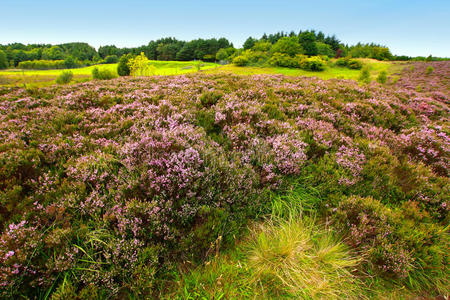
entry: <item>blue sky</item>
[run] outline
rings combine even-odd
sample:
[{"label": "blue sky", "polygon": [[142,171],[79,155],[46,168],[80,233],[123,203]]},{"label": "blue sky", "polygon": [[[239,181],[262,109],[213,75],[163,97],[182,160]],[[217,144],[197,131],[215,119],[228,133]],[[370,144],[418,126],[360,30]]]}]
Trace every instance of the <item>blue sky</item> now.
[{"label": "blue sky", "polygon": [[202,1],[190,0],[155,1],[133,0],[74,0],[0,0],[0,43],[20,42],[25,43],[59,43],[77,41],[84,41],[96,47],[101,45],[114,44],[121,47],[142,45],[153,39],[170,36],[185,40],[197,38],[225,37],[240,47],[248,36],[260,37],[264,33],[305,29],[316,29],[328,34],[336,34],[341,41],[351,44],[358,42],[375,42],[389,46],[394,54],[443,56],[450,57],[450,0],[390,0],[338,1],[324,0],[308,1],[298,0]]}]

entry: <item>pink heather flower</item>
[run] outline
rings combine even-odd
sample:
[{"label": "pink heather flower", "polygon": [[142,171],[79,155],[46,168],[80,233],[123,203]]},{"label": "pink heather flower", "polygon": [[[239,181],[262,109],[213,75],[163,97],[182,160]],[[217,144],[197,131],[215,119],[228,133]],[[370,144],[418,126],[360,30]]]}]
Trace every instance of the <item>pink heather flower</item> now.
[{"label": "pink heather flower", "polygon": [[5,255],[5,259],[7,259],[15,254],[15,252],[14,251],[10,251],[6,253],[8,254]]}]

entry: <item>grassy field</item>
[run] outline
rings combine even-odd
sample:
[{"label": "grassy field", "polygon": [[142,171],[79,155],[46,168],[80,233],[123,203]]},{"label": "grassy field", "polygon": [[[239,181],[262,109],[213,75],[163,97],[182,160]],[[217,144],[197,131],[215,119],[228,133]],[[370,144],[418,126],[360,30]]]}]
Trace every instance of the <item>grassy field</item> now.
[{"label": "grassy field", "polygon": [[[357,80],[361,71],[340,67],[333,66],[333,61],[330,61],[329,65],[323,72],[315,72],[298,69],[274,67],[239,67],[232,64],[223,66],[213,63],[201,63],[200,70],[210,73],[229,73],[241,75],[264,74],[281,74],[289,76],[301,76],[316,77],[327,80],[332,78]],[[0,71],[0,86],[3,85],[13,86],[17,85],[42,86],[48,86],[54,84],[57,76],[65,70],[30,70],[10,69]],[[174,61],[151,61],[151,75],[179,75],[199,71],[198,62],[190,61],[186,62]],[[403,67],[404,63],[378,61],[371,59],[361,59],[365,65],[369,66],[373,81],[379,72],[383,71],[387,71],[389,76],[397,76]],[[117,64],[104,64],[69,70],[74,74],[73,83],[88,81],[92,78],[92,70],[96,67],[103,69],[109,69],[116,73]]]},{"label": "grassy field", "polygon": [[[9,69],[9,70],[0,70],[0,85],[29,85],[46,86],[54,84],[57,76],[65,70],[31,70]],[[186,62],[172,61],[150,61],[152,75],[177,75],[195,72],[198,71],[198,62],[190,61]],[[90,80],[92,71],[96,67],[103,69],[108,69],[114,72],[117,70],[117,64],[104,64],[74,69],[69,70],[74,74],[74,82],[81,82]],[[218,67],[220,65],[213,63],[207,63],[203,62],[200,66],[200,70],[210,69]]]},{"label": "grassy field", "polygon": [[[265,74],[281,74],[289,76],[300,76],[317,77],[325,80],[334,78],[343,79],[350,79],[357,80],[360,74],[361,70],[354,70],[343,67],[338,67],[332,66],[333,62],[332,60],[329,65],[324,71],[318,72],[308,71],[300,69],[273,67],[239,67],[235,65],[228,65],[211,70],[205,71],[208,73],[216,73],[220,72],[227,73],[232,73],[242,75]],[[403,63],[397,63],[373,60],[374,59],[361,59],[362,62],[370,68],[371,75],[373,80],[374,80],[380,71],[387,71],[388,75],[394,75],[400,72],[403,67]]]}]

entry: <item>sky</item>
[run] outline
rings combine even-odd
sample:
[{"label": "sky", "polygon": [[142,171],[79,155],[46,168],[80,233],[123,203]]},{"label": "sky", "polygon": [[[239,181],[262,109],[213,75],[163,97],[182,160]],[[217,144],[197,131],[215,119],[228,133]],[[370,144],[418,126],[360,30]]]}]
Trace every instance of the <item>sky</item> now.
[{"label": "sky", "polygon": [[115,45],[119,47],[132,47],[146,44],[151,40],[171,36],[184,41],[199,38],[226,37],[238,48],[250,36],[259,38],[265,33],[273,33],[281,31],[316,29],[330,35],[335,34],[343,43],[373,42],[388,46],[393,54],[415,56],[432,56],[450,57],[450,0],[318,0],[314,1],[292,0],[229,0],[225,1],[181,0],[162,1],[126,0],[119,1],[113,0],[0,0],[0,45],[14,42],[31,43],[46,43],[55,44],[69,42],[86,42],[97,48],[102,45]]}]

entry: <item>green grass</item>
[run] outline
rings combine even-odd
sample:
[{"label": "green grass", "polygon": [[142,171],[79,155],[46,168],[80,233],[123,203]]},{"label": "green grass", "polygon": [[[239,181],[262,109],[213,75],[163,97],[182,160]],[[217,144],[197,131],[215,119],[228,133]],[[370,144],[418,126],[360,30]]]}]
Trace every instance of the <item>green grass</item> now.
[{"label": "green grass", "polygon": [[418,295],[414,291],[390,281],[366,274],[358,266],[364,259],[348,248],[323,220],[317,220],[309,212],[309,207],[319,199],[300,186],[288,194],[274,197],[271,211],[267,218],[250,226],[247,235],[240,240],[234,248],[215,255],[203,264],[192,270],[180,271],[176,284],[162,295],[162,299],[411,299]]},{"label": "green grass", "polygon": [[333,232],[323,226],[318,225],[314,218],[303,215],[302,210],[298,205],[299,199],[292,204],[285,202],[284,198],[278,197],[274,201],[272,214],[263,222],[257,223],[251,227],[248,236],[233,250],[215,257],[202,266],[182,276],[174,290],[166,296],[171,299],[320,299],[357,298],[363,289],[362,282],[352,272],[358,261],[348,248],[339,239]]},{"label": "green grass", "polygon": [[[231,64],[223,66],[213,63],[198,62],[190,61],[186,62],[174,61],[150,61],[150,71],[151,75],[178,75],[197,72],[200,64],[200,70],[209,73],[231,73],[241,75],[266,74],[281,74],[289,76],[314,76],[323,79],[330,79],[334,78],[358,80],[361,70],[353,70],[346,68],[333,66],[333,61],[332,59],[325,70],[321,72],[315,72],[298,69],[271,67],[239,67]],[[32,86],[47,86],[55,84],[56,77],[66,70],[27,70],[10,69],[0,71],[0,85],[19,86],[25,85]],[[365,65],[369,67],[372,81],[382,71],[386,71],[389,77],[396,77],[403,67],[403,63],[398,63],[379,61],[371,59],[361,59]],[[101,65],[73,69],[69,70],[74,74],[73,83],[87,81],[92,79],[92,70],[96,67],[103,69],[108,69],[116,73],[117,64],[105,64]]]},{"label": "green grass", "polygon": [[[63,72],[68,70],[29,70],[9,69],[0,71],[0,85],[8,85],[12,86],[17,85],[21,86],[25,84],[32,86],[46,86],[54,84],[57,77]],[[172,61],[150,61],[151,71],[152,75],[177,75],[195,72],[197,72],[200,66],[200,70],[204,70],[218,67],[220,65],[213,63],[198,62],[190,61],[186,62]],[[107,69],[115,73],[117,72],[117,64],[101,64],[103,65],[98,65],[80,68],[70,69],[74,76],[73,82],[81,82],[89,80],[92,78],[92,71],[96,66],[100,69]]]},{"label": "green grass", "polygon": [[[338,67],[332,66],[333,61],[331,61],[329,66],[323,71],[319,72],[308,71],[299,69],[275,67],[240,67],[233,65],[228,65],[212,70],[205,71],[208,73],[215,73],[220,72],[231,73],[241,75],[268,74],[281,74],[289,76],[303,76],[316,77],[327,80],[333,78],[358,80],[361,70],[354,70],[342,67]],[[396,75],[403,67],[401,63],[397,63],[373,60],[374,59],[359,59],[370,68],[371,76],[372,80],[375,80],[376,76],[382,71],[386,71],[388,75]]]}]

